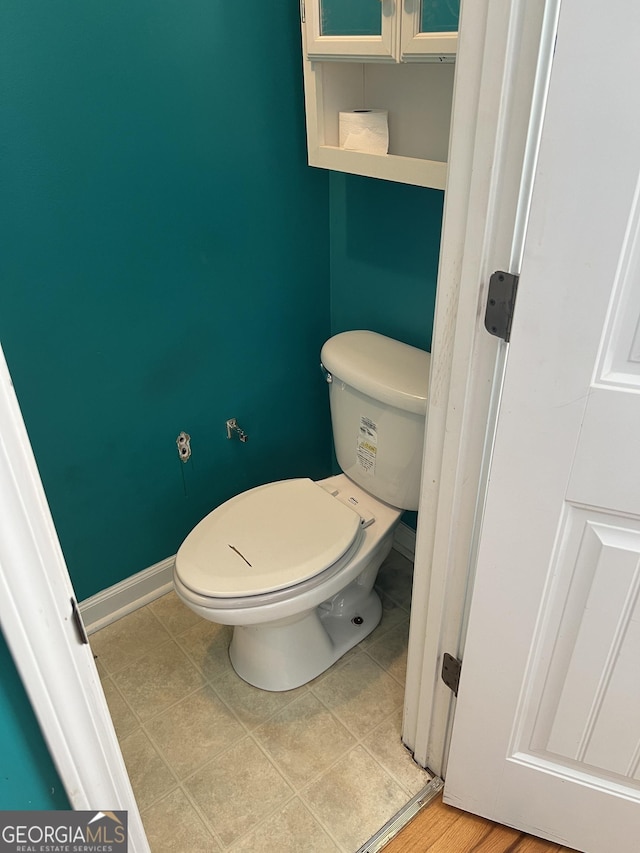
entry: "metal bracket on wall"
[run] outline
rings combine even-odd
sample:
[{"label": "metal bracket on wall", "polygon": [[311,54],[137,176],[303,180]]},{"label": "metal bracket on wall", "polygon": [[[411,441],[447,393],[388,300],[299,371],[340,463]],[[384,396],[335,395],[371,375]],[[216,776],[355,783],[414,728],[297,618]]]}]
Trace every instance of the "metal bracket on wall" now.
[{"label": "metal bracket on wall", "polygon": [[191,455],[190,439],[190,435],[183,431],[178,436],[176,440],[176,444],[178,448],[179,457],[183,463],[187,462]]},{"label": "metal bracket on wall", "polygon": [[243,429],[240,428],[235,417],[226,421],[227,438],[231,440],[234,436],[244,443],[248,441],[248,436]]}]

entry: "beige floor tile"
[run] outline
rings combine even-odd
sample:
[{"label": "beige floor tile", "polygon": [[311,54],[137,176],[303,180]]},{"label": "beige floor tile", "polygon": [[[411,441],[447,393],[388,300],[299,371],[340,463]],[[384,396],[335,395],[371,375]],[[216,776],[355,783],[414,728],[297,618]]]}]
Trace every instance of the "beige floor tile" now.
[{"label": "beige floor tile", "polygon": [[243,682],[232,669],[227,653],[232,629],[199,619],[172,592],[91,636],[91,645],[154,853],[220,850],[220,844],[236,853],[244,851],[290,853],[352,853],[429,780],[400,742],[406,636],[411,594],[411,563],[393,550],[378,574],[378,589],[384,607],[381,623],[370,636],[311,684],[286,693],[263,692]]},{"label": "beige floor tile", "polygon": [[360,655],[366,638],[361,643],[353,647],[349,650],[341,657],[331,665],[331,667],[323,672],[306,684],[306,687],[310,690],[317,685],[332,673],[336,671],[354,658]]},{"label": "beige floor tile", "polygon": [[406,678],[407,652],[409,628],[409,620],[405,619],[403,623],[385,633],[377,640],[366,648],[366,652],[385,670],[404,686]]},{"label": "beige floor tile", "polygon": [[125,737],[140,725],[139,721],[135,715],[124,700],[110,677],[102,678],[102,686],[117,736],[121,739]]},{"label": "beige floor tile", "polygon": [[255,827],[257,823],[285,804],[292,794],[292,790],[274,766],[264,755],[251,738],[247,737],[207,764],[185,782],[184,786],[213,827],[225,846],[229,846]]},{"label": "beige floor tile", "polygon": [[406,793],[361,746],[357,746],[327,772],[302,791],[301,797],[311,811],[345,850],[355,851],[391,818],[408,800]]},{"label": "beige floor tile", "polygon": [[379,571],[376,586],[386,595],[408,612],[411,605],[411,599],[413,568],[413,564],[397,551],[392,550]]},{"label": "beige floor tile", "polygon": [[220,846],[205,826],[182,790],[177,789],[143,812],[142,818],[152,853],[208,853],[221,850]]},{"label": "beige floor tile", "polygon": [[138,730],[121,740],[121,746],[123,755],[133,789],[140,809],[145,809],[158,799],[177,786],[177,782],[168,767],[147,736],[142,730]]},{"label": "beige floor tile", "polygon": [[203,619],[187,607],[178,597],[175,592],[171,592],[153,601],[149,606],[151,610],[170,634],[175,637],[186,630],[201,622]]},{"label": "beige floor tile", "polygon": [[220,625],[202,619],[195,625],[178,636],[176,640],[208,680],[214,681],[232,669],[229,657],[228,651],[233,629],[229,626]]},{"label": "beige floor tile", "polygon": [[230,666],[228,671],[214,682],[215,690],[249,730],[254,729],[279,712],[297,697],[306,693],[308,689],[304,686],[290,691],[272,692],[257,689],[243,681]]},{"label": "beige floor tile", "polygon": [[162,752],[167,762],[179,779],[183,779],[233,743],[246,735],[246,731],[227,707],[220,699],[209,684],[146,723],[145,728]]},{"label": "beige floor tile", "polygon": [[358,739],[364,737],[396,709],[402,706],[404,694],[402,686],[388,674],[366,654],[362,652],[310,688],[313,692]]},{"label": "beige floor tile", "polygon": [[392,775],[407,791],[409,795],[408,799],[416,794],[427,785],[431,778],[430,774],[419,766],[413,759],[410,752],[403,744],[401,739],[402,721],[402,710],[399,710],[381,724],[362,743],[384,769]]},{"label": "beige floor tile", "polygon": [[114,681],[127,702],[141,720],[147,720],[179,701],[203,685],[203,677],[173,640],[169,640],[113,676]]},{"label": "beige floor tile", "polygon": [[143,607],[95,633],[90,636],[90,645],[99,665],[103,666],[108,674],[113,674],[128,665],[168,639],[169,635],[148,607]]},{"label": "beige floor tile", "polygon": [[323,771],[355,745],[356,740],[313,694],[309,692],[290,703],[286,708],[255,731],[255,737],[279,767],[296,790]]},{"label": "beige floor tile", "polygon": [[377,641],[386,633],[404,623],[408,621],[409,615],[406,611],[381,592],[380,596],[382,604],[382,616],[380,622],[373,632],[366,637],[359,645],[360,649],[368,648],[368,646]]},{"label": "beige floor tile", "polygon": [[288,803],[283,809],[260,824],[256,830],[231,847],[231,853],[341,853],[339,849],[320,826],[300,800],[296,798]]}]

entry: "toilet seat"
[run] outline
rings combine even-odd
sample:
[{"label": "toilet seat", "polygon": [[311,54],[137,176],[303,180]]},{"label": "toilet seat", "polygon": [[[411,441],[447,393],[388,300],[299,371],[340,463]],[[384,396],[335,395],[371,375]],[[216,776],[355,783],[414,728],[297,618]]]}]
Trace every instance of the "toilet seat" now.
[{"label": "toilet seat", "polygon": [[323,574],[350,550],[361,533],[363,519],[355,509],[338,499],[319,484],[307,478],[274,482],[255,488],[233,498],[214,510],[195,527],[182,544],[176,556],[175,572],[182,584],[198,596],[219,599],[233,599],[266,595],[298,585]]}]

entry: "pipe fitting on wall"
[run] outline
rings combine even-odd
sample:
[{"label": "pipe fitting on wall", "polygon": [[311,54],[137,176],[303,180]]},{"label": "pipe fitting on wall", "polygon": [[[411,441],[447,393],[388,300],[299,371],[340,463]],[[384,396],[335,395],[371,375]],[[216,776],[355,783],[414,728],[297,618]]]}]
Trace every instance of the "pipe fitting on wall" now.
[{"label": "pipe fitting on wall", "polygon": [[248,435],[238,425],[236,418],[231,418],[226,421],[227,437],[229,439],[236,437],[245,444],[248,440]]},{"label": "pipe fitting on wall", "polygon": [[191,455],[190,439],[190,435],[183,431],[177,436],[176,443],[178,450],[179,456],[183,464],[187,462]]}]

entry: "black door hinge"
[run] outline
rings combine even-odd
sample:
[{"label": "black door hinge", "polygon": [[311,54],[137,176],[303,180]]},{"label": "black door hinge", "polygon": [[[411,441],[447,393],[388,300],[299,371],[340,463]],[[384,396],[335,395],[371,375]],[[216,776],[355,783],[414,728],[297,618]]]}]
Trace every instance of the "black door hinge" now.
[{"label": "black door hinge", "polygon": [[519,279],[519,275],[496,270],[491,276],[489,284],[485,318],[485,328],[492,334],[508,342],[510,338],[517,288]]},{"label": "black door hinge", "polygon": [[457,697],[461,670],[462,662],[448,653],[445,653],[443,657],[441,676],[444,683]]}]

